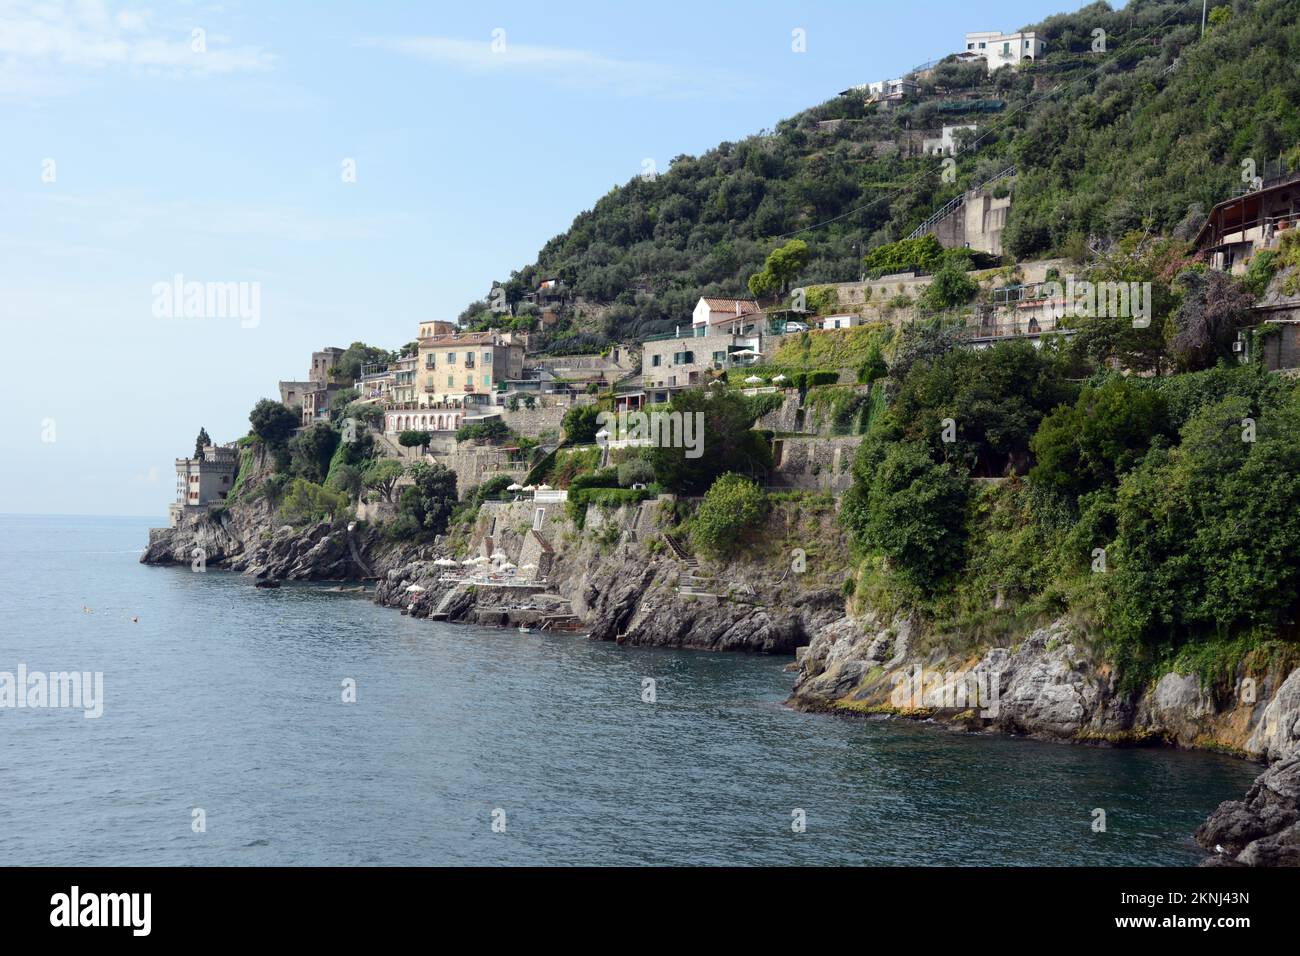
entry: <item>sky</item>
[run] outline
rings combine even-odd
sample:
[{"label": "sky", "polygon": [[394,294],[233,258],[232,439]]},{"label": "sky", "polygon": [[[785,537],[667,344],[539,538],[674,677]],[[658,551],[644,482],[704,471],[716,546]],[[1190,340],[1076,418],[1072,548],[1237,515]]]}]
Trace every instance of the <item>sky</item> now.
[{"label": "sky", "polygon": [[[391,349],[413,340],[419,320],[453,319],[612,188],[673,159],[751,135],[852,85],[885,79],[961,48],[967,30],[1013,30],[1079,4],[1070,0],[991,0],[975,10],[959,0],[807,2],[514,3],[316,2],[125,3],[0,1],[0,333],[7,359],[0,447],[0,512],[156,516],[161,525],[175,492],[174,459],[191,454],[200,425],[219,443],[248,433],[248,412],[260,397],[276,397],[279,379],[305,379],[312,351],[359,340]],[[246,298],[217,315],[194,315],[166,295],[180,275],[184,282],[235,283]]]}]

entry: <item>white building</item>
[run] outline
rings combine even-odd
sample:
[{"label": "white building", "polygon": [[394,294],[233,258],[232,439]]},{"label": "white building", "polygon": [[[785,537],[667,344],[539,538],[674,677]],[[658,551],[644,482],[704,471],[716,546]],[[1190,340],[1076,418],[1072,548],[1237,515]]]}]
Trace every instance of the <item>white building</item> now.
[{"label": "white building", "polygon": [[944,126],[940,138],[928,138],[923,141],[923,151],[928,155],[953,155],[956,151],[956,133],[960,130],[969,130],[973,131],[977,129],[976,124],[964,124],[966,125]]},{"label": "white building", "polygon": [[862,323],[861,317],[855,314],[835,314],[822,317],[816,320],[822,330],[849,329]]},{"label": "white building", "polygon": [[867,84],[868,102],[896,102],[916,97],[919,87],[915,80],[907,78],[898,78]]},{"label": "white building", "polygon": [[965,34],[965,52],[978,54],[985,59],[990,73],[1003,66],[1010,66],[1014,67],[1024,60],[1036,60],[1043,52],[1044,42],[1038,38],[1035,32],[1020,32],[1009,34],[1003,34],[998,31],[982,31]]},{"label": "white building", "polygon": [[692,329],[695,335],[711,334],[708,330],[722,322],[760,312],[757,301],[749,299],[713,298],[703,297],[698,301],[693,313]]}]

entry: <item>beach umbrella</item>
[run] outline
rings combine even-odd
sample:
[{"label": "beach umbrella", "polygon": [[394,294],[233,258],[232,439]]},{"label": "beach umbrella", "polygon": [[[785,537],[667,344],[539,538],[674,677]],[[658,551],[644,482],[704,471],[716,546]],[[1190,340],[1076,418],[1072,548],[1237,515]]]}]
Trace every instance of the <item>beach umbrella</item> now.
[{"label": "beach umbrella", "polygon": [[514,570],[517,568],[512,562],[506,561],[500,565],[500,570],[505,571],[510,570]]},{"label": "beach umbrella", "polygon": [[763,379],[755,375],[751,375],[743,381],[747,384],[761,384],[763,381]]},{"label": "beach umbrella", "polygon": [[427,589],[417,584],[410,584],[405,590],[409,593],[418,593],[423,592]]},{"label": "beach umbrella", "polygon": [[712,386],[721,386],[725,384],[724,379],[718,378],[720,379],[716,379],[709,383]]},{"label": "beach umbrella", "polygon": [[536,490],[541,491],[547,491],[552,490],[551,486],[544,484],[537,486]]},{"label": "beach umbrella", "polygon": [[771,380],[774,382],[779,382],[787,380],[783,374],[778,374]]},{"label": "beach umbrella", "polygon": [[527,492],[531,492],[536,491],[536,486],[528,485],[529,486],[524,486],[522,490]]},{"label": "beach umbrella", "polygon": [[450,567],[457,566],[458,562],[445,558],[439,558],[433,563],[437,566],[444,567]]},{"label": "beach umbrella", "polygon": [[519,491],[523,490],[523,486],[522,486],[516,482],[509,485],[507,488],[508,491]]},{"label": "beach umbrella", "polygon": [[531,563],[521,566],[519,570],[536,570],[537,566],[534,564]]}]

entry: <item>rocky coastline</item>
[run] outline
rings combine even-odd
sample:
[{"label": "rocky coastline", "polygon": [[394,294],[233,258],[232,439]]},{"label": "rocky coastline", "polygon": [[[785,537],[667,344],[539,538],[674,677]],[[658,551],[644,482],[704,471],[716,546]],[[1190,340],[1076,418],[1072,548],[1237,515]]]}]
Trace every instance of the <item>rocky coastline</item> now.
[{"label": "rocky coastline", "polygon": [[[1163,745],[1217,750],[1271,763],[1243,800],[1225,802],[1195,834],[1211,865],[1300,865],[1300,671],[1268,674],[1222,701],[1203,688],[1197,676],[1169,673],[1141,692],[1126,691],[1086,638],[1066,619],[1049,622],[1011,646],[979,648],[958,656],[926,642],[921,623],[910,617],[848,616],[841,588],[844,568],[800,577],[761,555],[720,565],[684,568],[681,556],[662,546],[666,523],[633,506],[608,511],[592,508],[585,525],[556,534],[546,581],[487,587],[452,579],[436,561],[450,546],[445,538],[422,544],[392,542],[367,522],[326,520],[298,528],[283,524],[263,497],[254,497],[222,511],[190,520],[176,528],[153,529],[142,563],[192,565],[198,553],[207,566],[230,569],[262,580],[364,582],[374,601],[414,617],[490,626],[569,631],[626,645],[793,655],[796,679],[787,705],[810,712],[930,720],[960,732],[993,732],[1096,745]],[[478,553],[496,547],[518,557],[526,532],[509,530],[507,506],[487,506],[472,530],[457,546]],[[833,516],[820,530],[834,536]]]}]

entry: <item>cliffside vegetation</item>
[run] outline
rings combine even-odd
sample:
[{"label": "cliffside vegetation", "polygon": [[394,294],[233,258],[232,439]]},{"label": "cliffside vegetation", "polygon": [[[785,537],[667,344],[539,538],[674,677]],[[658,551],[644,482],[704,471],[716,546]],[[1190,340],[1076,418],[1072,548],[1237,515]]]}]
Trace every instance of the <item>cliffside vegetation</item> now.
[{"label": "cliffside vegetation", "polygon": [[[1134,231],[1189,237],[1206,210],[1241,184],[1244,161],[1300,160],[1300,73],[1300,7],[1288,0],[1236,0],[1211,4],[1212,28],[1200,37],[1201,5],[1193,0],[1133,0],[1118,11],[1100,2],[1029,25],[1047,42],[1039,62],[994,73],[949,59],[921,82],[922,99],[891,111],[864,104],[864,91],[838,96],[739,142],[722,144],[698,157],[680,156],[657,178],[635,178],[606,194],[540,250],[536,260],[498,284],[526,327],[536,325],[534,308],[522,300],[545,277],[558,277],[599,321],[561,327],[554,341],[560,351],[667,331],[684,320],[699,295],[744,295],[755,275],[762,295],[798,283],[857,280],[864,271],[888,265],[872,250],[898,239],[967,186],[981,183],[1014,162],[1019,170],[1003,245],[1019,259],[1057,254],[1084,257]],[[938,160],[921,156],[916,131],[963,123],[980,125],[958,156],[954,182],[943,182]],[[792,275],[766,268],[771,254],[792,238],[800,240],[799,267]],[[471,326],[509,322],[481,301],[467,307],[460,319]],[[1097,30],[1105,30],[1104,51],[1097,49]]]}]

